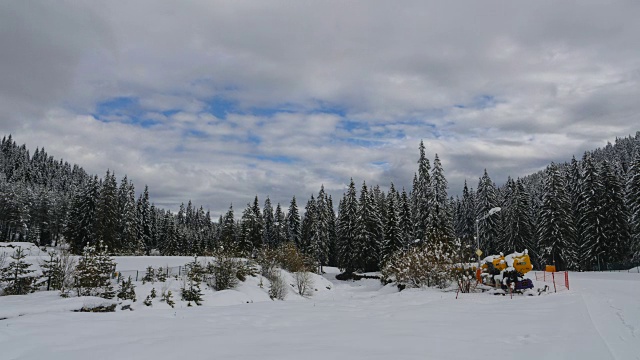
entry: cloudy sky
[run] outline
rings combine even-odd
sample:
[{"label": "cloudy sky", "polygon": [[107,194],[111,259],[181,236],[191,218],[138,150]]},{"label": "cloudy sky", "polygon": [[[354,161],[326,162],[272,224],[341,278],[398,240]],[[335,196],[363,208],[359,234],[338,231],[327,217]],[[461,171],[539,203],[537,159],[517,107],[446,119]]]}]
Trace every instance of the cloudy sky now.
[{"label": "cloudy sky", "polygon": [[11,133],[16,141],[33,149],[44,146],[49,154],[83,166],[88,172],[103,175],[107,168],[133,179],[139,189],[147,183],[154,203],[174,210],[189,199],[219,215],[232,203],[238,212],[256,195],[287,205],[294,194],[302,205],[322,185],[337,198],[353,176],[356,183],[409,186],[416,168],[419,141],[423,138],[430,158],[439,153],[453,194],[459,193],[466,178],[474,188],[484,168],[499,185],[509,176],[524,176],[554,161],[561,161],[640,130],[640,2],[636,1],[398,1],[90,1],[5,1],[0,2],[0,135]]}]

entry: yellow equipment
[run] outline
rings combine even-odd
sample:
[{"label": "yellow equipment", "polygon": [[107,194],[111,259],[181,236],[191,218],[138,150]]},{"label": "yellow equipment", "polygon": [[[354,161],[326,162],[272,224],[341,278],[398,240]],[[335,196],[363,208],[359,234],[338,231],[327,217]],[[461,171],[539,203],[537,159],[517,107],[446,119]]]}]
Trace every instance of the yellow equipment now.
[{"label": "yellow equipment", "polygon": [[523,275],[532,270],[530,258],[526,249],[521,253],[516,252],[505,256],[502,254],[489,256],[481,261],[481,273],[479,274],[480,280],[483,284],[494,287],[499,287],[505,290],[513,285],[513,291],[522,291],[528,289],[533,288],[533,282],[529,279],[525,279]]}]

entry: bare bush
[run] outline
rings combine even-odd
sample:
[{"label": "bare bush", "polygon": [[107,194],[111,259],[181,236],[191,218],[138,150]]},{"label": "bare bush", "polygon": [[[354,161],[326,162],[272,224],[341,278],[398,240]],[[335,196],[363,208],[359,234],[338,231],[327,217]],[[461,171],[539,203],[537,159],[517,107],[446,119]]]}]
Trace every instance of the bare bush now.
[{"label": "bare bush", "polygon": [[271,299],[284,300],[286,296],[287,290],[286,284],[279,270],[275,270],[267,277],[270,281],[270,285],[268,293]]},{"label": "bare bush", "polygon": [[315,260],[301,253],[295,245],[291,243],[284,243],[279,249],[278,262],[282,268],[290,272],[294,273],[304,271],[308,271],[314,269],[316,269],[317,265]]},{"label": "bare bush", "polygon": [[381,274],[384,280],[396,282],[400,287],[420,287],[425,286],[429,287],[434,286],[441,288],[446,288],[455,277],[453,266],[452,254],[446,248],[442,243],[432,243],[430,244],[411,248],[405,251],[400,251],[392,255],[383,268]]},{"label": "bare bush", "polygon": [[298,292],[302,297],[308,297],[312,296],[313,292],[313,279],[310,273],[306,271],[300,271],[294,273],[294,278]]},{"label": "bare bush", "polygon": [[61,296],[68,296],[69,292],[74,286],[75,271],[76,265],[76,260],[68,249],[62,249],[59,256],[60,260],[61,276],[61,287],[60,292]]},{"label": "bare bush", "polygon": [[265,247],[258,252],[256,257],[256,261],[261,268],[261,275],[267,278],[273,273],[274,269],[278,266],[280,262],[279,255],[279,250]]}]

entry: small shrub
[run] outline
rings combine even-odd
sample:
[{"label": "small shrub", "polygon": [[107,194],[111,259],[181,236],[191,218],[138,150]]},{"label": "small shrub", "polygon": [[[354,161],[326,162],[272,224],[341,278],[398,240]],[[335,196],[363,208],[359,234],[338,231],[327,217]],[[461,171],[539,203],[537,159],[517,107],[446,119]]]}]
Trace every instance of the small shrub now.
[{"label": "small shrub", "polygon": [[300,271],[295,273],[294,274],[294,278],[297,290],[300,295],[304,297],[309,297],[313,295],[313,280],[310,273],[305,271]]},{"label": "small shrub", "polygon": [[122,279],[119,286],[117,297],[122,300],[132,300],[134,303],[136,300],[135,286],[132,282],[131,276],[129,276],[128,279]]},{"label": "small shrub", "polygon": [[229,254],[225,252],[219,252],[211,263],[208,264],[207,269],[211,275],[207,280],[208,285],[217,291],[235,288],[238,284],[239,281],[238,276],[238,270],[242,265],[240,261]]},{"label": "small shrub", "polygon": [[173,308],[175,304],[172,297],[172,293],[169,289],[169,291],[165,293],[163,291],[160,302],[165,302],[170,306]]},{"label": "small shrub", "polygon": [[188,288],[187,285],[181,289],[182,296],[182,300],[189,302],[188,307],[192,301],[197,305],[201,305],[202,299],[202,295],[199,284],[197,284],[190,280]]},{"label": "small shrub", "polygon": [[19,246],[11,257],[12,260],[6,268],[0,269],[0,283],[4,283],[3,294],[6,295],[24,295],[29,293],[35,291],[34,285],[36,278],[34,274],[34,270],[30,269],[31,265],[25,261],[26,255],[20,246]]},{"label": "small shrub", "polygon": [[268,292],[271,299],[284,300],[286,296],[287,290],[286,284],[284,280],[279,271],[275,270],[269,275],[270,285]]},{"label": "small shrub", "polygon": [[156,280],[155,270],[152,266],[148,266],[145,272],[145,276],[142,279],[143,284],[147,282],[149,282],[154,283]]},{"label": "small shrub", "polygon": [[156,270],[156,277],[159,282],[166,282],[167,278],[168,267],[167,269],[162,269],[164,268],[160,267]]}]

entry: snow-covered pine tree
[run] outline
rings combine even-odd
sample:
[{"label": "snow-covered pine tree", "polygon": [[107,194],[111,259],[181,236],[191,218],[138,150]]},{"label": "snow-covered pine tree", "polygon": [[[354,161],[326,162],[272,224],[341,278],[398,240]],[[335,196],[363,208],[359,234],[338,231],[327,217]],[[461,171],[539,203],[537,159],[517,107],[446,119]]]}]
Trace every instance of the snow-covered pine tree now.
[{"label": "snow-covered pine tree", "polygon": [[36,278],[34,274],[34,270],[30,269],[31,264],[25,261],[26,255],[24,251],[21,247],[18,247],[11,256],[12,261],[8,265],[7,267],[0,269],[0,283],[3,284],[2,289],[4,295],[25,295],[34,290],[33,284],[34,285]]},{"label": "snow-covered pine tree", "polygon": [[429,210],[426,233],[426,238],[428,242],[441,242],[443,246],[438,246],[438,248],[443,248],[448,251],[452,251],[454,246],[454,234],[452,222],[452,215],[449,211],[447,192],[448,184],[444,175],[444,171],[437,153],[434,160],[434,165],[431,176],[431,188],[429,192],[428,204]]},{"label": "snow-covered pine tree", "polygon": [[228,249],[236,245],[236,238],[235,223],[233,205],[231,204],[223,219],[221,216],[222,223],[220,225],[220,233],[219,244],[226,249]]},{"label": "snow-covered pine tree", "polygon": [[631,252],[634,261],[640,261],[640,147],[635,153],[632,163],[631,163],[628,171],[626,188],[627,192],[627,204],[629,211],[629,219],[631,238]]},{"label": "snow-covered pine tree", "polygon": [[154,245],[152,237],[152,220],[151,205],[149,201],[148,185],[145,185],[144,192],[140,196],[137,202],[137,223],[138,225],[137,236],[140,242],[144,244],[145,248],[145,254],[149,254]]},{"label": "snow-covered pine tree", "polygon": [[282,210],[280,203],[277,204],[274,216],[275,221],[274,226],[274,242],[272,246],[277,247],[286,241],[287,237],[286,224],[286,220],[285,215]]},{"label": "snow-covered pine tree", "polygon": [[602,195],[602,209],[604,213],[605,220],[604,227],[607,251],[603,255],[602,261],[612,262],[616,263],[629,261],[630,257],[628,215],[624,197],[624,188],[620,177],[608,160],[604,160],[602,164],[601,179],[602,185],[605,190]]},{"label": "snow-covered pine tree", "polygon": [[521,252],[527,248],[532,259],[535,260],[534,252],[537,247],[534,238],[534,230],[532,220],[530,214],[531,209],[530,202],[530,196],[526,190],[520,179],[514,181],[510,178],[506,185],[510,188],[505,193],[504,202],[502,208],[502,235],[501,248],[504,253],[508,253],[516,251]]},{"label": "snow-covered pine tree", "polygon": [[429,205],[431,202],[432,192],[430,169],[430,164],[425,152],[425,147],[422,140],[419,147],[420,155],[418,162],[418,171],[417,182],[414,186],[413,190],[415,207],[414,211],[415,233],[416,239],[425,240],[429,223],[429,214],[430,210]]},{"label": "snow-covered pine tree", "polygon": [[264,223],[262,213],[260,209],[257,195],[256,194],[251,210],[252,214],[251,221],[248,225],[248,239],[253,245],[253,249],[260,249],[262,245],[262,239],[264,228]]},{"label": "snow-covered pine tree", "polygon": [[266,246],[272,247],[272,249],[276,245],[274,240],[276,236],[275,232],[276,230],[274,225],[275,221],[273,210],[269,196],[265,200],[264,207],[262,212],[263,216],[263,224],[262,243]]},{"label": "snow-covered pine tree", "polygon": [[323,184],[322,185],[315,204],[315,212],[312,219],[310,243],[310,253],[317,262],[320,267],[320,273],[322,270],[322,266],[327,264],[329,253],[330,238],[329,225],[329,212],[326,195]]},{"label": "snow-covered pine tree", "polygon": [[60,257],[54,252],[49,252],[49,259],[44,260],[40,266],[42,270],[42,275],[45,280],[46,286],[46,291],[55,290],[60,290],[62,287],[63,278],[64,276]]},{"label": "snow-covered pine tree", "polygon": [[336,214],[334,210],[332,197],[333,196],[329,195],[326,202],[328,215],[329,246],[328,265],[336,267],[338,262],[337,233],[337,219]]},{"label": "snow-covered pine tree", "polygon": [[359,269],[360,265],[356,241],[358,210],[358,205],[355,186],[353,179],[351,179],[348,189],[339,205],[339,211],[337,225],[338,266],[346,272],[351,273]]},{"label": "snow-covered pine tree", "polygon": [[539,216],[540,221],[538,229],[538,249],[540,256],[541,265],[555,265],[558,270],[574,269],[577,265],[577,259],[575,249],[575,229],[572,222],[571,209],[570,201],[567,192],[565,178],[560,172],[556,164],[552,163],[547,168],[545,175],[541,212]]},{"label": "snow-covered pine tree", "polygon": [[606,217],[602,209],[602,202],[601,197],[605,190],[602,183],[602,178],[595,162],[589,154],[585,153],[582,162],[583,168],[582,177],[582,184],[579,211],[580,217],[579,222],[581,231],[580,238],[582,242],[580,246],[582,258],[583,269],[591,270],[599,263],[603,254],[607,252],[606,243],[606,232],[605,227]]},{"label": "snow-covered pine tree", "polygon": [[398,204],[396,202],[397,198],[395,195],[395,186],[391,183],[389,192],[389,196],[387,196],[386,215],[384,230],[384,240],[382,250],[382,261],[383,265],[394,253],[404,248],[404,243],[403,234],[400,228],[400,221]]},{"label": "snow-covered pine tree", "polygon": [[96,211],[99,195],[99,182],[97,176],[92,178],[88,178],[86,182],[82,184],[78,192],[74,197],[70,211],[68,215],[67,225],[65,236],[73,253],[79,254],[84,247],[95,242],[95,234],[94,234],[96,218]]},{"label": "snow-covered pine tree", "polygon": [[287,241],[288,241],[296,245],[300,250],[301,244],[301,221],[299,212],[295,196],[291,200],[287,215]]},{"label": "snow-covered pine tree", "polygon": [[97,296],[109,299],[113,298],[115,295],[111,281],[111,274],[115,268],[115,264],[112,259],[106,253],[106,249],[99,243],[95,246],[86,246],[81,257],[79,258],[74,277],[75,286],[78,296]]},{"label": "snow-covered pine tree", "polygon": [[403,187],[400,197],[398,208],[399,226],[401,233],[403,248],[405,248],[409,246],[415,238],[413,232],[412,216],[411,211],[411,206],[409,197],[407,194],[405,189]]},{"label": "snow-covered pine tree", "polygon": [[465,179],[460,208],[460,238],[462,243],[473,249],[476,247],[476,243],[475,239],[476,233],[475,229],[476,209],[475,199],[476,197],[474,190],[468,188],[466,180]]},{"label": "snow-covered pine tree", "polygon": [[128,279],[121,279],[119,284],[119,288],[117,294],[118,299],[123,300],[132,300],[134,303],[136,300],[135,286],[132,282],[131,276],[129,276]]},{"label": "snow-covered pine tree", "polygon": [[312,194],[311,197],[307,202],[305,208],[305,212],[304,216],[302,220],[301,233],[301,245],[298,249],[304,254],[313,256],[312,242],[312,238],[314,234],[315,229],[313,227],[315,220],[317,210],[315,197]]},{"label": "snow-covered pine tree", "polygon": [[580,221],[580,204],[582,201],[582,169],[580,164],[573,155],[567,171],[567,184],[568,192],[571,204],[571,212],[574,225],[575,223],[576,233],[576,241],[583,232]]},{"label": "snow-covered pine tree", "polygon": [[475,214],[480,240],[480,246],[485,254],[492,254],[502,252],[502,249],[497,249],[496,244],[498,238],[499,224],[496,215],[488,216],[490,210],[499,206],[498,205],[495,187],[485,168],[484,175],[480,178],[476,194],[476,210]]},{"label": "snow-covered pine tree", "polygon": [[121,247],[118,241],[118,227],[119,219],[122,215],[118,210],[117,185],[115,175],[108,170],[103,181],[100,189],[96,211],[96,228],[95,233],[97,241],[102,241],[105,246],[115,252],[120,251]]},{"label": "snow-covered pine tree", "polygon": [[122,253],[134,255],[140,255],[144,254],[144,245],[137,237],[137,220],[135,194],[135,189],[133,183],[128,181],[127,176],[125,176],[121,181],[118,191],[118,209],[119,215],[118,234],[119,238],[118,242],[122,245]]},{"label": "snow-covered pine tree", "polygon": [[237,249],[242,256],[247,256],[251,254],[254,248],[254,244],[251,240],[251,232],[252,226],[255,222],[254,218],[254,214],[249,203],[243,211],[242,216],[240,222],[240,227],[237,244]]},{"label": "snow-covered pine tree", "polygon": [[363,183],[358,204],[358,212],[356,220],[355,247],[359,266],[358,268],[366,272],[379,270],[381,258],[381,248],[383,233],[383,229],[382,222],[378,214],[375,204],[368,191],[366,182]]},{"label": "snow-covered pine tree", "polygon": [[167,211],[164,216],[162,223],[162,230],[163,238],[160,244],[160,251],[162,255],[167,256],[174,256],[179,255],[180,250],[176,219]]}]

